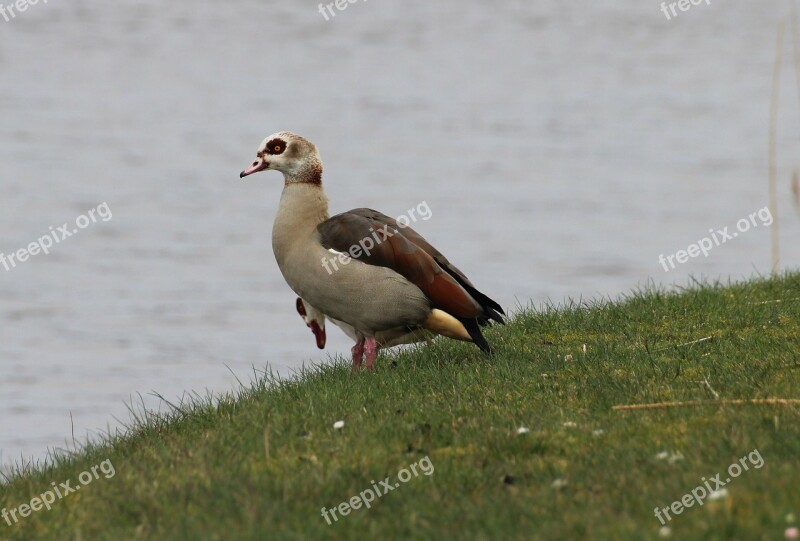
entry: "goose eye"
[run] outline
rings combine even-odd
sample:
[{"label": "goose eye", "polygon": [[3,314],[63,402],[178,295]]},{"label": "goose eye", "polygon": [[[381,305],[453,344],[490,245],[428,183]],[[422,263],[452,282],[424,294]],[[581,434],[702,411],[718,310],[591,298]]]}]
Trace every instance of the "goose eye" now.
[{"label": "goose eye", "polygon": [[281,154],[285,151],[287,146],[286,142],[281,139],[276,138],[268,141],[266,146],[265,151],[270,154]]}]

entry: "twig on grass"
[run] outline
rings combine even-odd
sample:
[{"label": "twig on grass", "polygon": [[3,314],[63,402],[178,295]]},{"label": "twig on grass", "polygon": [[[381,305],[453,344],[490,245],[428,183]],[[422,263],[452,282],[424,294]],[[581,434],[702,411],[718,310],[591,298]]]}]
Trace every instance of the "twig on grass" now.
[{"label": "twig on grass", "polygon": [[708,381],[707,377],[708,376],[704,377],[704,383],[706,387],[710,392],[713,396],[715,400],[719,400],[719,394],[713,389]]},{"label": "twig on grass", "polygon": [[620,405],[612,406],[612,410],[619,411],[623,411],[649,409],[660,409],[674,407],[703,406],[716,405],[800,405],[800,399],[772,398],[766,398],[764,399],[736,399],[679,401],[642,404]]},{"label": "twig on grass", "polygon": [[795,301],[800,300],[800,298],[793,298],[789,299],[783,299],[771,300],[759,302],[749,302],[746,304],[753,305],[760,305],[778,303]]},{"label": "twig on grass", "polygon": [[690,345],[703,342],[709,340],[713,339],[713,335],[699,339],[682,344],[672,345],[655,350],[656,352],[671,349]]}]

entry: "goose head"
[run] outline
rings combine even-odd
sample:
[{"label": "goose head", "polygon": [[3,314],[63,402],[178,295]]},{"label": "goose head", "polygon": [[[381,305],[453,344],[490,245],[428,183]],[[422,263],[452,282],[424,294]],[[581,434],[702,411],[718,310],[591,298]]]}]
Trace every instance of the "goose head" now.
[{"label": "goose head", "polygon": [[302,298],[298,297],[296,301],[296,308],[298,313],[302,318],[306,324],[312,331],[315,337],[318,349],[324,349],[326,342],[325,319],[325,315],[306,303]]},{"label": "goose head", "polygon": [[322,163],[319,153],[315,145],[303,137],[290,132],[282,131],[266,137],[258,147],[256,159],[253,163],[240,173],[240,179],[264,170],[276,170],[282,172],[287,183],[292,182],[306,182],[314,184],[321,184]]}]

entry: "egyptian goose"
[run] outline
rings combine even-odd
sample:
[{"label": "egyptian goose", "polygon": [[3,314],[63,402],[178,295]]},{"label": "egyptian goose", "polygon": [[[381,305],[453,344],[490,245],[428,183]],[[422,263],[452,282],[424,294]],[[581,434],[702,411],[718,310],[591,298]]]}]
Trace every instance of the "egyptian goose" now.
[{"label": "egyptian goose", "polygon": [[[358,341],[358,335],[353,327],[345,323],[326,316],[299,296],[296,301],[296,310],[315,337],[318,349],[324,349],[326,342],[326,334],[325,323],[328,318],[354,341]],[[375,336],[379,349],[393,347],[398,345],[415,343],[432,339],[433,335],[428,331],[421,329],[398,328],[386,331],[377,332]]]},{"label": "egyptian goose", "polygon": [[[295,293],[329,317],[353,327],[357,339],[352,352],[353,371],[360,369],[365,355],[368,370],[373,369],[378,349],[376,333],[401,328],[423,328],[450,338],[473,342],[486,354],[493,351],[479,329],[491,321],[502,323],[504,313],[500,305],[476,289],[469,280],[436,249],[414,230],[377,211],[361,208],[329,217],[328,200],[322,188],[323,165],[316,147],[304,138],[289,132],[279,132],[264,139],[257,151],[257,159],[240,174],[240,179],[264,170],[277,170],[284,174],[284,186],[272,233],[273,250],[279,267],[286,281]],[[341,263],[331,272],[331,263],[335,260]]]}]

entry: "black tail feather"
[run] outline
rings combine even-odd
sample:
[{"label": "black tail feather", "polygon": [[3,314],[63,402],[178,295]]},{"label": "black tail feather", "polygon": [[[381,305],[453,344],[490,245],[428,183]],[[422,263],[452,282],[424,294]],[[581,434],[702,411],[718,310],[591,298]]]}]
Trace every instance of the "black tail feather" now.
[{"label": "black tail feather", "polygon": [[459,319],[469,334],[475,344],[487,355],[492,355],[494,351],[481,332],[479,323],[477,319]]},{"label": "black tail feather", "polygon": [[485,314],[477,318],[480,326],[485,326],[489,325],[492,321],[496,322],[502,325],[505,325],[505,322],[502,316],[501,316],[492,308],[484,306]]},{"label": "black tail feather", "polygon": [[502,319],[499,314],[506,315],[502,308],[498,303],[479,291],[473,287],[467,286],[467,290],[473,298],[477,300],[480,305],[489,313],[491,318],[502,323]]},{"label": "black tail feather", "polygon": [[463,276],[450,267],[448,263],[437,258],[437,263],[470,294],[478,303],[484,311],[483,315],[479,316],[478,321],[479,325],[484,326],[488,325],[491,320],[501,324],[505,323],[503,317],[505,313],[499,304],[478,290]]}]

